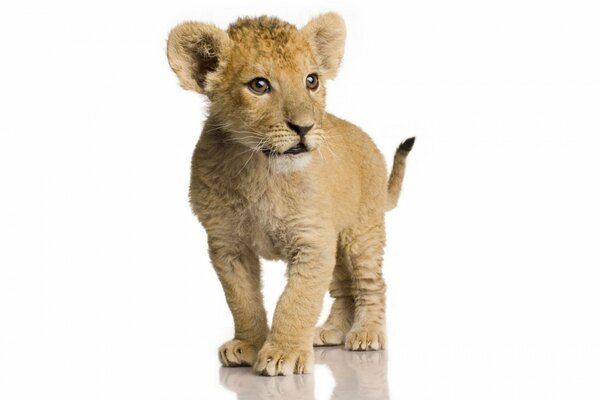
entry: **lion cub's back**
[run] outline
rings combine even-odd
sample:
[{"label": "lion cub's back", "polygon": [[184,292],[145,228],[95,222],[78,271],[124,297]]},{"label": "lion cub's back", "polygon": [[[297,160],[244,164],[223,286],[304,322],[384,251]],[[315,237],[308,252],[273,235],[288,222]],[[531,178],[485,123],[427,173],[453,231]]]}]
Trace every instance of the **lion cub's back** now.
[{"label": "lion cub's back", "polygon": [[336,202],[344,202],[338,206],[351,209],[354,215],[358,216],[367,212],[384,213],[387,193],[387,172],[384,157],[370,137],[357,126],[331,114],[327,114],[324,124],[325,134],[329,143],[330,150],[320,150],[324,153],[333,153],[328,158],[331,162],[329,175],[331,179],[330,184],[334,187],[334,197],[343,197],[344,201],[337,198]]}]

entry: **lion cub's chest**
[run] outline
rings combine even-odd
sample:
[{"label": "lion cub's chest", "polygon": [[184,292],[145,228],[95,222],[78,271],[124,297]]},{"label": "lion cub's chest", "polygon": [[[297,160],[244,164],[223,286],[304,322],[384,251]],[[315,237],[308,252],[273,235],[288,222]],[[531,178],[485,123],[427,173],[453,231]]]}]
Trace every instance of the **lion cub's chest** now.
[{"label": "lion cub's chest", "polygon": [[271,260],[285,259],[284,249],[285,245],[283,235],[283,228],[281,218],[281,211],[277,209],[269,198],[266,196],[257,201],[249,204],[246,210],[245,216],[247,231],[245,232],[247,236],[246,240],[248,244],[260,257]]}]

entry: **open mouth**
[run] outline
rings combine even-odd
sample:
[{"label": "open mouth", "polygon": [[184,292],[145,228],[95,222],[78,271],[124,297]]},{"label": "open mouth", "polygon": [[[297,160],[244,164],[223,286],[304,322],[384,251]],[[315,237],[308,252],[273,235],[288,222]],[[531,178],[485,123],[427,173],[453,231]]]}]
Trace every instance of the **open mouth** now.
[{"label": "open mouth", "polygon": [[[281,153],[281,154],[292,155],[300,154],[308,151],[304,143],[299,143],[294,146],[290,148],[283,153]],[[263,149],[262,152],[268,155],[272,154],[276,155],[280,155],[280,154],[269,149]]]},{"label": "open mouth", "polygon": [[285,150],[284,154],[298,154],[303,153],[308,151],[304,143],[299,143],[286,151]]}]

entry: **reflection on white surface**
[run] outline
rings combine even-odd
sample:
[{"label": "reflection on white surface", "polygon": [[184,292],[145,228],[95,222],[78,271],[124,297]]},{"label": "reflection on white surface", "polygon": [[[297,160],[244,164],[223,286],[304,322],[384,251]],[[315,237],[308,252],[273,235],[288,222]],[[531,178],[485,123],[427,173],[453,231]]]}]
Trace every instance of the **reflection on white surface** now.
[{"label": "reflection on white surface", "polygon": [[[326,365],[331,371],[335,380],[335,387],[331,396],[330,400],[389,400],[389,394],[387,376],[387,355],[386,351],[368,352],[354,352],[346,351],[339,347],[329,347],[327,348],[315,348],[315,363]],[[220,371],[220,382],[226,388],[236,393],[238,400],[284,399],[289,400],[315,400],[314,387],[319,380],[319,370],[315,369],[314,374],[272,377],[256,376],[250,368],[226,368],[222,367]]]}]

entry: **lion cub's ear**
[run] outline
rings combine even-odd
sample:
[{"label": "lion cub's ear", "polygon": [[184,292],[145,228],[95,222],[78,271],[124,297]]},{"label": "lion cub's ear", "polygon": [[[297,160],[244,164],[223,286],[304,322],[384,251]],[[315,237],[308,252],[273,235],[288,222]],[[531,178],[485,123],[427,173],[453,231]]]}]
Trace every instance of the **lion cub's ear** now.
[{"label": "lion cub's ear", "polygon": [[334,78],[340,66],[344,51],[346,32],[345,24],[341,16],[332,12],[321,15],[312,19],[301,31],[311,46],[319,64],[321,74],[326,78]]},{"label": "lion cub's ear", "polygon": [[186,22],[177,26],[170,32],[167,44],[167,55],[170,66],[179,78],[181,86],[186,89],[204,93],[207,81],[207,74],[216,70],[219,64],[226,55],[230,46],[230,40],[227,33],[213,25],[193,22]]}]

